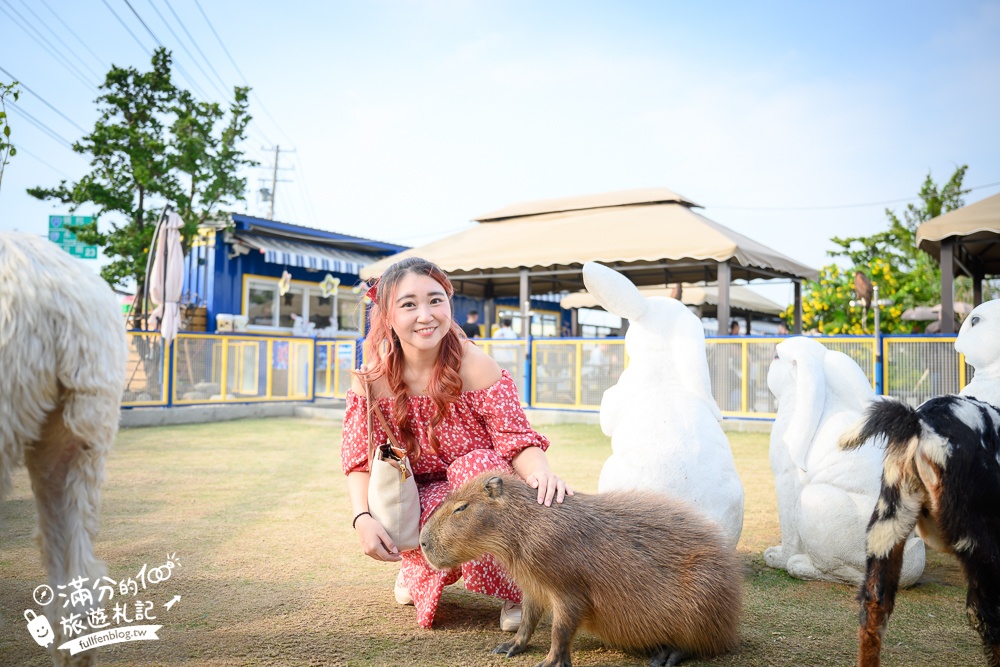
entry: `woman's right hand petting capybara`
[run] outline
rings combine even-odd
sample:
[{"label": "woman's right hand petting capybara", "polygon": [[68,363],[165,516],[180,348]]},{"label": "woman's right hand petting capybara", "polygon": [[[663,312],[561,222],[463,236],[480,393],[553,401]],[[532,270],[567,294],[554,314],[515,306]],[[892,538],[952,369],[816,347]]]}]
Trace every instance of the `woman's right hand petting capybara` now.
[{"label": "woman's right hand petting capybara", "polygon": [[742,591],[741,565],[717,525],[683,502],[650,491],[618,491],[591,495],[579,493],[549,508],[537,504],[536,491],[515,476],[486,472],[462,485],[427,519],[419,539],[426,560],[435,568],[451,568],[490,553],[505,566],[523,592],[523,620],[513,640],[497,646],[494,652],[513,656],[523,652],[541,616],[550,608],[553,614],[551,647],[540,667],[569,666],[572,640],[580,626],[618,648],[650,653],[652,665],[673,666],[689,656],[708,657],[736,648]]}]

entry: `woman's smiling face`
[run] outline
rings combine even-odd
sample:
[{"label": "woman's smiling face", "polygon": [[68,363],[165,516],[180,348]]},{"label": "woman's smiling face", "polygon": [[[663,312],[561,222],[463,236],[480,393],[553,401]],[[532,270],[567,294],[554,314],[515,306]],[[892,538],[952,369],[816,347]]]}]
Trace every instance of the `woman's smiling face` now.
[{"label": "woman's smiling face", "polygon": [[403,346],[419,350],[428,350],[436,348],[450,328],[452,323],[451,305],[444,287],[432,277],[411,272],[406,274],[397,284],[391,307],[390,324]]}]

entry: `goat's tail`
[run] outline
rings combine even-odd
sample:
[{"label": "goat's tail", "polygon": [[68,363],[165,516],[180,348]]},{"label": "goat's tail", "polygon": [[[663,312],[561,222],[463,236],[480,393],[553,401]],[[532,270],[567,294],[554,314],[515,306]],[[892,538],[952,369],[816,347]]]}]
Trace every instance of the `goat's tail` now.
[{"label": "goat's tail", "polygon": [[916,409],[896,399],[887,399],[871,403],[861,419],[839,438],[840,449],[855,449],[873,437],[880,436],[885,438],[888,452],[904,447],[914,438],[921,434],[921,421]]}]

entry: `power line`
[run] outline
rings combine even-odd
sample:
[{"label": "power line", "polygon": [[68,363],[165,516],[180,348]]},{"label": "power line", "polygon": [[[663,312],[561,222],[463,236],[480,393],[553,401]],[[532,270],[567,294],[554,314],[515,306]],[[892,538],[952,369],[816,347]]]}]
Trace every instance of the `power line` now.
[{"label": "power line", "polygon": [[[180,63],[175,60],[173,63],[177,70],[189,83],[204,100],[208,100],[212,97],[208,95],[187,72]],[[142,25],[154,40],[159,47],[166,48],[163,43],[152,31],[132,5],[129,0],[123,0]]]},{"label": "power line", "polygon": [[[735,206],[710,206],[714,210],[745,210],[768,211],[802,211],[825,210],[832,210],[869,207],[903,203],[920,199],[919,195],[909,197],[877,202],[854,204],[815,206],[789,207],[757,207]],[[1000,185],[1000,181],[981,185],[963,189],[963,191],[968,192]]]},{"label": "power line", "polygon": [[[85,75],[49,44],[47,39],[39,32],[10,4],[9,0],[3,0],[11,10],[9,11],[0,4],[0,10],[5,14],[33,40],[54,58],[58,62],[86,86],[92,90],[96,90],[96,86],[86,79]],[[16,17],[9,12],[13,11]]]},{"label": "power line", "polygon": [[156,36],[151,30],[142,18],[134,8],[128,0],[123,0],[135,16],[150,35],[159,46],[163,46],[162,42]]},{"label": "power line", "polygon": [[110,5],[107,0],[101,0],[102,2],[123,27],[133,38],[140,47],[147,55],[151,56],[152,53],[129,27],[113,8]]},{"label": "power line", "polygon": [[238,66],[216,30],[198,0],[194,0],[194,2],[231,63],[234,67],[246,86],[250,87],[250,92],[257,101],[265,114],[279,131],[294,144],[295,142],[283,130],[267,109],[263,102],[250,84],[247,78],[243,73]]},{"label": "power line", "polygon": [[71,142],[49,127],[44,123],[36,118],[31,114],[18,106],[18,104],[9,99],[6,103],[12,109],[22,116],[37,128],[68,149],[73,150]]},{"label": "power line", "polygon": [[197,41],[193,37],[182,20],[173,8],[169,0],[163,0],[171,13],[209,68],[215,75],[219,82],[224,88],[228,88],[228,84],[219,74],[212,63],[211,59],[208,58],[201,49]]},{"label": "power line", "polygon": [[[38,15],[25,0],[20,0],[22,4],[53,37],[58,42],[62,42],[60,36],[56,34],[54,30],[49,26],[47,22]],[[100,79],[101,77],[100,73],[93,70],[88,64],[83,61],[75,51],[72,51],[78,62],[92,74],[95,78]]]},{"label": "power line", "polygon": [[100,65],[102,69],[106,69],[106,64],[104,60],[94,52],[86,42],[67,24],[62,19],[48,4],[45,0],[39,0],[49,11],[67,30],[95,59]]},{"label": "power line", "polygon": [[12,80],[17,81],[19,86],[33,95],[37,98],[44,104],[72,125],[85,134],[87,131],[43,98],[36,92],[30,88],[17,77],[1,66],[0,67],[0,71],[9,76]]},{"label": "power line", "polygon": [[63,171],[54,166],[39,156],[26,149],[19,145],[14,144],[18,155],[25,154],[53,170],[63,176],[69,181],[73,178]]},{"label": "power line", "polygon": [[227,93],[219,87],[204,69],[170,25],[154,3],[153,0],[147,0],[148,3],[177,42],[206,79],[220,94],[223,100],[227,99]]}]

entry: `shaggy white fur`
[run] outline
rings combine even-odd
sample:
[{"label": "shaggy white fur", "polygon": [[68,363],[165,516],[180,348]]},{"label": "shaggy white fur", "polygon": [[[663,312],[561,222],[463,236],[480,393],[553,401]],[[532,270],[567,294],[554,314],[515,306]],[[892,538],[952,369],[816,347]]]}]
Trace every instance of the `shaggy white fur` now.
[{"label": "shaggy white fur", "polygon": [[686,501],[721,525],[729,545],[734,549],[742,531],[744,494],[729,442],[719,423],[722,415],[712,396],[703,329],[698,318],[677,299],[662,297],[645,298],[624,275],[590,261],[583,266],[583,278],[588,290],[606,310],[629,320],[624,346],[631,361],[615,385],[604,392],[599,412],[602,431],[611,437],[612,453],[601,470],[598,492],[637,488],[664,492]]},{"label": "shaggy white fur", "polygon": [[[128,354],[124,325],[114,293],[104,281],[49,241],[28,234],[0,232],[0,370],[0,500],[10,488],[12,468],[26,464],[38,510],[38,542],[52,590],[79,576],[93,579],[104,574],[103,564],[95,558],[92,544],[98,528],[99,491],[104,475],[104,460],[116,436]],[[55,665],[94,665],[93,650],[73,656],[53,648]],[[45,607],[56,636],[55,647],[66,640],[55,615],[87,610],[49,606]]]},{"label": "shaggy white fur", "polygon": [[[821,343],[805,337],[792,337],[778,344],[768,375],[768,386],[779,402],[770,442],[770,462],[775,478],[782,543],[764,550],[764,561],[770,567],[787,570],[793,577],[858,584],[864,580],[866,569],[866,527],[879,495],[883,450],[871,441],[852,451],[841,451],[837,443],[843,433],[859,421],[865,408],[876,398],[870,383],[856,363],[844,353],[827,350]],[[903,587],[913,585],[923,572],[925,561],[924,542],[912,536],[906,543],[900,582]]]}]

